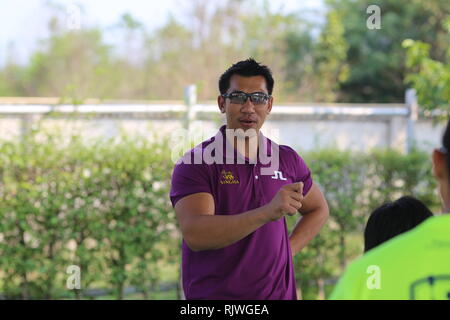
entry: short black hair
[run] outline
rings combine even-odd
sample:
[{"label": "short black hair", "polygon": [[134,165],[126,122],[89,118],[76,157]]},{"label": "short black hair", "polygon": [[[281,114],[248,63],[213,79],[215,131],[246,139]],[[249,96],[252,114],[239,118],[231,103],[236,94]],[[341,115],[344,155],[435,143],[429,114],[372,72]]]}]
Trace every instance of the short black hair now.
[{"label": "short black hair", "polygon": [[274,81],[271,70],[268,67],[257,62],[253,58],[249,58],[246,60],[240,61],[234,64],[224,72],[221,76],[219,80],[219,90],[221,94],[225,94],[230,86],[230,81],[231,77],[235,74],[246,77],[257,76],[262,76],[265,78],[268,92],[271,96],[273,89],[274,85]]},{"label": "short black hair", "polygon": [[365,252],[398,235],[415,227],[434,214],[419,200],[410,196],[405,196],[393,202],[389,202],[382,205],[373,211],[370,216],[367,223],[364,234],[365,242]]}]

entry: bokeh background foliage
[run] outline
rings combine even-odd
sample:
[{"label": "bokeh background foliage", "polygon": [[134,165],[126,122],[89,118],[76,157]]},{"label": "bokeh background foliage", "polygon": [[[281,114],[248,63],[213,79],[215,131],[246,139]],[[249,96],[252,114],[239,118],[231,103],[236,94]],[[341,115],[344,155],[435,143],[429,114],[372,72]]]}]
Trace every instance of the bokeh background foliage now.
[{"label": "bokeh background foliage", "polygon": [[[64,5],[46,2],[49,14],[48,34],[32,52],[26,62],[20,62],[13,43],[7,49],[5,62],[0,67],[0,96],[41,97],[60,97],[62,102],[80,103],[89,97],[102,100],[121,99],[180,100],[185,85],[197,84],[199,100],[215,100],[217,96],[217,82],[220,75],[233,62],[252,57],[270,66],[275,76],[274,96],[276,101],[297,102],[345,102],[372,103],[403,102],[406,89],[412,85],[419,91],[420,104],[430,108],[437,103],[448,107],[448,84],[448,72],[449,25],[450,7],[447,0],[411,0],[407,2],[394,0],[324,0],[321,11],[305,10],[287,12],[270,5],[268,0],[234,0],[220,1],[198,0],[180,0],[180,8],[185,19],[168,18],[164,24],[152,30],[130,13],[124,12],[117,22],[109,26],[84,25],[81,30],[68,30],[66,26],[67,13]],[[369,30],[365,22],[370,15],[365,10],[371,5],[379,5],[381,12],[381,29]],[[412,46],[409,56],[402,45],[404,40],[409,40],[405,45]],[[430,92],[438,94],[430,98]]]},{"label": "bokeh background foliage", "polygon": [[[36,298],[89,298],[86,290],[92,288],[109,288],[111,298],[124,299],[126,287],[133,287],[138,294],[132,297],[151,299],[161,297],[155,288],[164,280],[174,284],[168,298],[180,298],[176,285],[179,278],[180,248],[180,236],[168,195],[173,164],[168,141],[150,142],[144,138],[123,135],[114,139],[83,140],[77,134],[68,137],[57,132],[45,132],[37,127],[31,130],[19,141],[0,141],[0,294],[5,297],[21,299]],[[375,206],[405,194],[414,195],[433,208],[437,208],[436,186],[432,178],[430,156],[416,150],[407,155],[390,150],[374,150],[368,154],[328,149],[302,154],[313,172],[313,178],[323,189],[331,210],[330,221],[317,237],[294,259],[298,284],[304,299],[325,298],[348,261],[361,254],[363,245],[361,234],[368,215]],[[66,267],[77,264],[81,269],[81,290],[68,290]],[[290,229],[299,217],[288,218]]]},{"label": "bokeh background foliage", "polygon": [[[159,277],[160,259],[173,260],[169,255],[176,254],[178,241],[173,210],[167,200],[172,164],[167,143],[150,143],[143,138],[122,136],[118,139],[86,142],[76,136],[62,140],[62,134],[33,130],[21,141],[0,143],[0,264],[0,294],[13,298],[56,298],[65,288],[67,276],[66,269],[69,265],[78,265],[81,269],[81,287],[108,287],[113,289],[115,298],[123,298],[124,287],[128,285],[136,287],[148,298],[148,289]],[[74,290],[75,297],[81,298],[82,291]]]}]

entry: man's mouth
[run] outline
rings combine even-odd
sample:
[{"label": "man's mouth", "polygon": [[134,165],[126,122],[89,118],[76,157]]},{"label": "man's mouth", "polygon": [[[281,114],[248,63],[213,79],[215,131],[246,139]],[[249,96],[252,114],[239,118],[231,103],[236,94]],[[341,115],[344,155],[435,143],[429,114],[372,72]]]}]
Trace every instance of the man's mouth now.
[{"label": "man's mouth", "polygon": [[240,120],[241,123],[248,125],[254,124],[257,122],[254,120]]}]

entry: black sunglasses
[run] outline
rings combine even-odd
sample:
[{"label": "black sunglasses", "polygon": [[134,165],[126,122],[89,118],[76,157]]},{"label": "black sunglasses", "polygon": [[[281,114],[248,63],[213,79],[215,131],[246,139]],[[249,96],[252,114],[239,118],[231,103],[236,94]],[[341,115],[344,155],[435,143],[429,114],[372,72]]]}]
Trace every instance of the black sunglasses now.
[{"label": "black sunglasses", "polygon": [[257,92],[249,94],[244,92],[238,91],[227,94],[222,94],[221,96],[225,98],[229,98],[231,103],[236,104],[245,104],[247,101],[249,97],[250,99],[254,105],[265,105],[268,101],[271,96],[261,92]]}]

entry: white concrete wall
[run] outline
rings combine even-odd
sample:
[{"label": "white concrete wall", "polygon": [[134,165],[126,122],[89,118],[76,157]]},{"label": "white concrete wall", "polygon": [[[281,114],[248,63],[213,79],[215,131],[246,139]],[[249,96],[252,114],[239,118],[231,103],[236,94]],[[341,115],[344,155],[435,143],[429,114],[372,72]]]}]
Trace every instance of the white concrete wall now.
[{"label": "white concrete wall", "polygon": [[[343,150],[354,150],[367,151],[374,147],[392,147],[402,150],[406,150],[407,121],[406,117],[396,116],[380,118],[367,116],[360,119],[353,117],[332,119],[320,116],[313,118],[294,116],[283,117],[268,118],[263,128],[263,134],[279,143],[288,145],[298,150],[307,151],[322,147],[336,147]],[[177,117],[161,119],[135,118],[129,116],[122,118],[113,118],[106,116],[98,115],[92,119],[82,118],[68,120],[63,118],[45,118],[42,122],[42,128],[51,129],[59,128],[63,134],[78,133],[88,139],[92,137],[103,137],[108,138],[118,136],[122,129],[127,134],[147,136],[150,140],[159,137],[169,137],[183,128],[183,121]],[[420,120],[415,123],[415,137],[419,148],[430,152],[433,147],[440,146],[441,138],[445,124],[434,125],[431,120]],[[191,123],[191,136],[198,142],[213,136],[225,121],[224,115],[218,113],[215,120],[196,120]],[[15,139],[20,137],[22,123],[20,116],[4,114],[0,116],[0,139]]]}]

